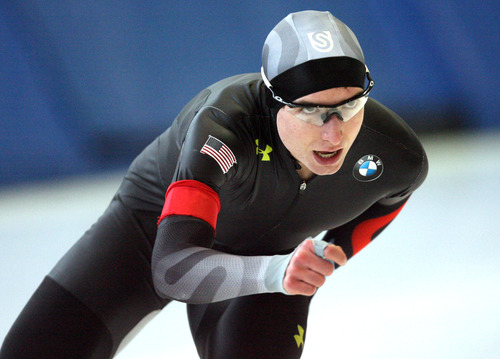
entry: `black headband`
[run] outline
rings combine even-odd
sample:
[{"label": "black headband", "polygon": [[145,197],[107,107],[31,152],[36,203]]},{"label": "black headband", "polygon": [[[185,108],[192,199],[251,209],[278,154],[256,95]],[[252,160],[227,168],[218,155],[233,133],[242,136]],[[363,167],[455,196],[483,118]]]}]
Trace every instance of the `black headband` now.
[{"label": "black headband", "polygon": [[348,57],[330,57],[313,60],[311,60],[294,67],[278,75],[270,81],[274,93],[290,103],[301,97],[317,92],[331,88],[340,87],[357,87],[364,88],[366,71],[365,65],[358,60]]}]

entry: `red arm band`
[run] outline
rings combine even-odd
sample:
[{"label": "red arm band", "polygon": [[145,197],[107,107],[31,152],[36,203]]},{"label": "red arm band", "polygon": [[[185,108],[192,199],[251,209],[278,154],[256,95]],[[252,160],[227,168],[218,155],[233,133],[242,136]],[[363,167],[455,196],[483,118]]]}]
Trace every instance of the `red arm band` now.
[{"label": "red arm band", "polygon": [[203,220],[210,224],[215,231],[216,227],[217,217],[220,210],[220,200],[218,194],[210,187],[196,180],[183,180],[172,183],[169,187],[166,193],[165,202],[158,224],[167,216],[178,215],[192,216]]},{"label": "red arm band", "polygon": [[397,209],[391,213],[384,216],[368,220],[365,221],[356,226],[352,234],[352,240],[353,256],[365,247],[365,246],[369,244],[372,239],[374,234],[388,224],[397,216],[404,206],[404,204]]}]

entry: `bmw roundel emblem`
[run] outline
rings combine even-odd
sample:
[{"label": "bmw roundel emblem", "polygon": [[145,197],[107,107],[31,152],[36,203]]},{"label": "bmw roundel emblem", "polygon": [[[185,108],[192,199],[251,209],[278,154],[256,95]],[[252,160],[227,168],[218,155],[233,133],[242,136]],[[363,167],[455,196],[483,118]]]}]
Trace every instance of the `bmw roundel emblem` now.
[{"label": "bmw roundel emblem", "polygon": [[363,182],[367,182],[372,181],[378,178],[382,175],[384,168],[382,160],[378,156],[369,154],[364,156],[357,161],[353,169],[353,176],[359,181]]}]

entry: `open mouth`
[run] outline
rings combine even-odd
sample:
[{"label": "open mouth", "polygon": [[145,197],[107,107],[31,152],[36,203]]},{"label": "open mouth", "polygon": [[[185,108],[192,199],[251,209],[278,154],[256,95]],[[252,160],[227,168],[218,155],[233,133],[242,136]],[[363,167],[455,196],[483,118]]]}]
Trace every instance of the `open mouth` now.
[{"label": "open mouth", "polygon": [[335,151],[313,151],[314,156],[315,160],[319,165],[324,166],[336,166],[341,161],[342,153],[343,149],[342,148]]},{"label": "open mouth", "polygon": [[340,151],[326,152],[318,151],[314,151],[318,156],[324,159],[328,159],[333,157]]}]

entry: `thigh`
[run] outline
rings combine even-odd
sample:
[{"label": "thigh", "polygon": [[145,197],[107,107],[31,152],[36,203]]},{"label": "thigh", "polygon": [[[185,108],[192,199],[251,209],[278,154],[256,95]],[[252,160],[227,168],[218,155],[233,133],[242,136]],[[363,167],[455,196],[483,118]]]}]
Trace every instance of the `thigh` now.
[{"label": "thigh", "polygon": [[86,306],[70,293],[48,276],[42,282],[28,302],[9,331],[0,350],[0,359],[39,359],[86,358],[90,359],[111,358],[113,350],[113,341],[109,332],[103,322]]},{"label": "thigh", "polygon": [[52,270],[47,278],[32,298],[17,321],[10,337],[10,346],[21,345],[28,337],[31,341],[30,345],[40,352],[37,358],[56,357],[45,354],[47,346],[61,346],[60,351],[66,353],[76,347],[74,356],[66,355],[60,357],[91,358],[109,358],[115,353],[125,336],[147,315],[164,307],[169,302],[157,296],[153,286],[150,263],[152,248],[156,231],[156,214],[129,210],[116,197],[102,216],[63,257]]},{"label": "thigh", "polygon": [[300,358],[304,345],[309,307],[311,298],[303,296],[287,296],[282,294],[274,293],[241,297],[226,301],[204,305],[188,305],[188,314],[192,333],[200,356],[205,359],[214,358]]}]

